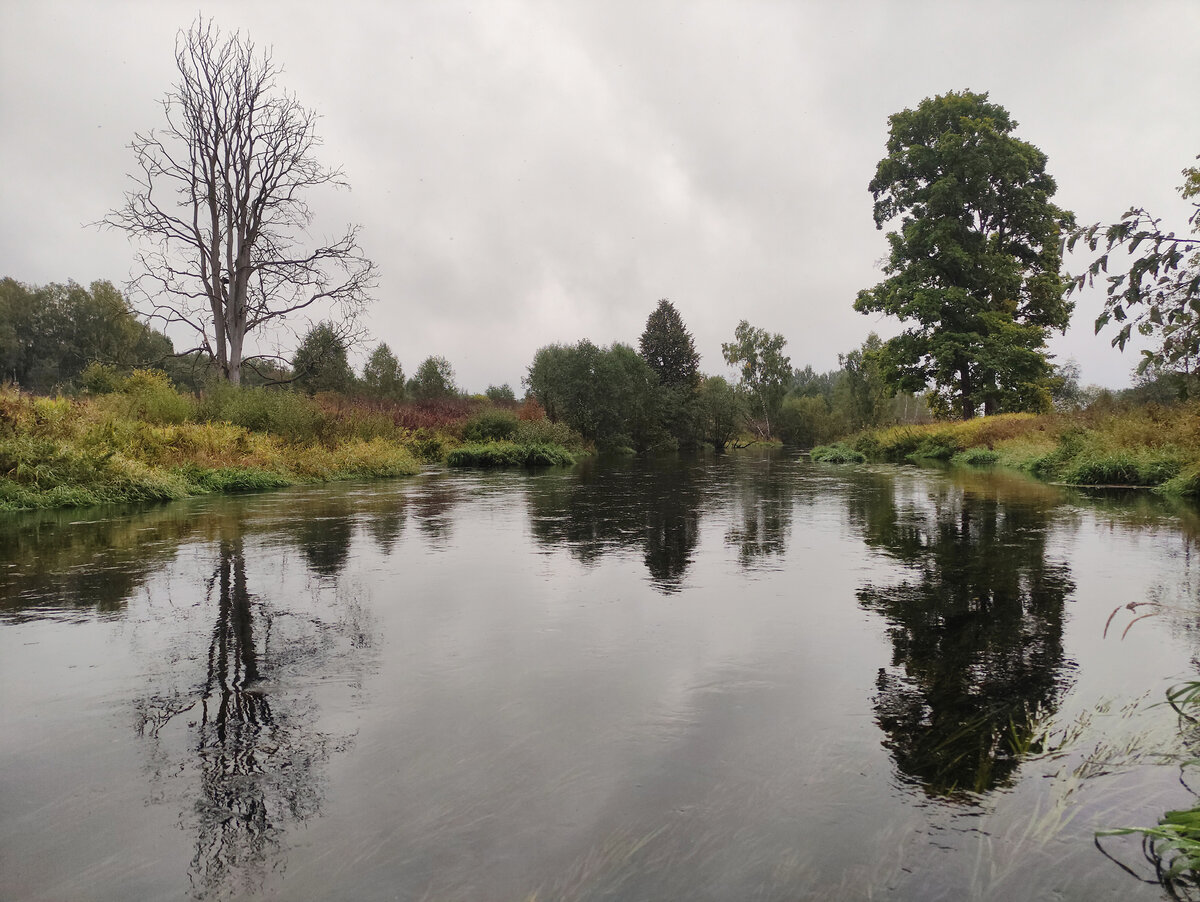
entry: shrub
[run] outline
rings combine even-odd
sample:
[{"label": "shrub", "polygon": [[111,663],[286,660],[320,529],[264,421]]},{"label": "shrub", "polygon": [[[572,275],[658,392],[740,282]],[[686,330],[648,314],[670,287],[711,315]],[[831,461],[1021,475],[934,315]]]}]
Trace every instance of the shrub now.
[{"label": "shrub", "polygon": [[464,441],[471,443],[481,443],[508,440],[512,439],[520,424],[516,414],[508,410],[493,408],[487,408],[472,416],[463,427],[462,434]]},{"label": "shrub", "polygon": [[520,444],[506,441],[473,443],[451,451],[447,459],[448,465],[452,467],[479,467],[483,468],[569,466],[575,463],[574,457],[563,447],[544,444]]},{"label": "shrub", "polygon": [[844,464],[851,463],[866,463],[866,456],[862,453],[853,449],[841,443],[828,446],[818,446],[813,448],[811,452],[812,460],[824,463]]},{"label": "shrub", "polygon": [[520,444],[542,444],[557,445],[577,454],[586,448],[583,438],[566,424],[561,422],[553,422],[546,418],[528,420],[521,420],[512,440]]},{"label": "shrub", "polygon": [[1000,453],[994,450],[985,448],[970,448],[953,456],[952,461],[957,464],[980,467],[991,466],[997,463],[1001,457]]},{"label": "shrub", "polygon": [[270,432],[290,442],[302,442],[324,439],[330,429],[330,418],[312,401],[297,393],[279,389],[257,388],[245,388],[222,383],[209,388],[197,410],[197,417],[203,421],[231,423],[256,432]]},{"label": "shrub", "polygon": [[80,385],[85,392],[96,395],[114,393],[119,391],[125,381],[114,366],[93,361],[86,366],[80,376]]},{"label": "shrub", "polygon": [[436,462],[441,460],[444,453],[444,443],[441,437],[429,429],[419,429],[403,441],[405,445],[411,453],[421,460],[428,462]]},{"label": "shrub", "polygon": [[154,370],[136,370],[124,381],[119,394],[107,396],[106,403],[116,408],[119,414],[127,418],[153,424],[179,424],[190,418],[194,412],[194,404],[190,397],[184,397],[177,392],[165,372]]}]

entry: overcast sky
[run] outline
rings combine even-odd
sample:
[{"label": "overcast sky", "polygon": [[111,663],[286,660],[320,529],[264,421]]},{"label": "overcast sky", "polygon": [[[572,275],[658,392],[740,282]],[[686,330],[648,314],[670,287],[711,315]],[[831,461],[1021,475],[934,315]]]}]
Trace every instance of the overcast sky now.
[{"label": "overcast sky", "polygon": [[[1200,1],[1058,2],[613,2],[249,2],[199,4],[224,30],[242,29],[286,68],[281,83],[321,115],[322,161],[344,167],[353,190],[315,197],[318,236],[355,221],[382,277],[367,322],[374,340],[388,341],[409,375],[428,354],[446,355],[468,390],[519,380],[537,347],[556,341],[635,342],[658,298],[670,297],[695,336],[705,372],[727,373],[719,351],[740,319],[786,336],[793,365],[829,369],[872,330],[891,336],[899,324],[851,310],[855,293],[878,282],[886,241],[874,227],[867,185],[884,150],[888,115],[949,90],[986,91],[1018,120],[1017,135],[1043,149],[1060,188],[1056,200],[1084,221],[1111,220],[1137,202],[1185,228],[1188,209],[1174,190],[1200,150]],[[0,2],[0,273],[31,283],[128,279],[133,254],[124,235],[85,227],[120,203],[131,167],[130,138],[163,122],[159,101],[174,81],[174,35],[195,20],[197,2]],[[1059,360],[1077,358],[1086,382],[1123,386],[1136,357],[1117,353],[1090,327],[1102,300],[1095,291],[1081,299],[1068,334],[1052,343]]]}]

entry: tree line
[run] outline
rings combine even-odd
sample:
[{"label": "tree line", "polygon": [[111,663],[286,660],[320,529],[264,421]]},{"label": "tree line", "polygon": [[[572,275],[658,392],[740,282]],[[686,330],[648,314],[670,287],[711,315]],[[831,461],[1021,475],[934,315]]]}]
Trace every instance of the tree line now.
[{"label": "tree line", "polygon": [[[1073,213],[1057,206],[1046,153],[1016,135],[1017,121],[985,93],[951,91],[890,116],[886,152],[869,184],[876,227],[890,229],[882,282],[857,293],[853,307],[864,314],[885,313],[901,322],[902,332],[886,341],[873,337],[843,356],[834,375],[792,371],[782,337],[742,321],[721,353],[738,378],[700,374],[690,335],[670,302],[659,303],[637,345],[596,346],[587,340],[540,349],[528,370],[525,387],[547,410],[599,444],[640,449],[705,442],[724,448],[743,429],[803,442],[842,430],[928,414],[946,417],[1050,409],[1070,379],[1046,351],[1049,334],[1067,329],[1074,308],[1073,293],[1098,278],[1107,279],[1107,301],[1095,330],[1117,327],[1112,343],[1123,350],[1135,330],[1148,341],[1139,372],[1174,386],[1178,395],[1194,390],[1200,347],[1200,238],[1177,234],[1140,207],[1110,226],[1079,226]],[[305,198],[309,188],[346,185],[343,172],[316,159],[315,115],[276,83],[283,68],[241,32],[225,33],[201,16],[176,42],[179,81],[163,99],[168,128],[134,137],[135,185],[104,222],[135,241],[137,273],[128,290],[164,329],[195,337],[193,346],[177,352],[164,334],[140,324],[129,302],[109,284],[30,287],[6,279],[0,300],[0,376],[37,391],[78,383],[91,363],[90,381],[100,383],[110,369],[157,363],[182,387],[197,388],[212,378],[364,395],[382,400],[433,399],[460,394],[448,360],[431,355],[408,378],[386,343],[374,348],[360,376],[346,361],[356,322],[375,286],[375,266],[361,254],[356,226],[322,247],[305,244],[312,215]],[[289,360],[250,348],[253,336],[300,315],[317,321]],[[1200,168],[1185,168],[1181,196],[1191,203],[1191,234],[1200,231]],[[1064,250],[1080,245],[1100,254],[1080,276],[1062,272]],[[515,401],[508,386],[491,386],[488,396]]]}]

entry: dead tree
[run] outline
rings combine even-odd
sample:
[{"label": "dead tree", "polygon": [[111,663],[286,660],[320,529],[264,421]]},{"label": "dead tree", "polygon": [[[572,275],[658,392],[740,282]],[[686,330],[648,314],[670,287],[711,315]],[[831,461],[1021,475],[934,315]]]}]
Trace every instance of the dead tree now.
[{"label": "dead tree", "polygon": [[176,59],[181,81],[162,100],[167,127],[136,136],[131,144],[138,166],[124,204],[102,222],[127,232],[139,251],[131,288],[148,302],[152,317],[191,328],[198,337],[195,349],[209,354],[226,380],[239,383],[242,365],[269,354],[247,355],[247,335],[317,304],[323,318],[353,322],[375,287],[375,265],[364,257],[358,243],[358,225],[349,225],[341,237],[315,249],[304,241],[314,217],[306,199],[309,190],[325,186],[348,187],[342,170],[325,168],[313,155],[321,143],[315,132],[316,114],[276,85],[282,67],[239,32],[224,36],[212,22],[201,19],[177,37]]}]

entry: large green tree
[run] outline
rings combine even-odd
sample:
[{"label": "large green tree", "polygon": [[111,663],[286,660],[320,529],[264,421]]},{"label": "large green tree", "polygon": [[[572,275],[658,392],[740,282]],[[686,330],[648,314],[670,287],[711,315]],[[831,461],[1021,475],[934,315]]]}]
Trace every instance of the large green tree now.
[{"label": "large green tree", "polygon": [[372,352],[364,366],[362,380],[363,388],[368,396],[380,400],[399,400],[403,398],[405,385],[403,370],[398,360],[387,344],[381,342]]},{"label": "large green tree", "polygon": [[722,344],[722,353],[727,363],[737,368],[740,376],[740,385],[753,397],[756,410],[762,414],[767,435],[771,435],[771,422],[777,415],[792,378],[790,358],[782,352],[786,342],[782,335],[769,333],[742,320],[735,329],[735,341]]},{"label": "large green tree", "polygon": [[415,398],[420,401],[444,400],[458,396],[459,390],[455,382],[455,374],[452,366],[445,357],[436,355],[426,358],[418,367],[413,378],[408,383],[407,390]]},{"label": "large green tree", "polygon": [[140,322],[121,293],[108,281],[96,281],[86,288],[74,282],[52,283],[42,286],[27,285],[8,277],[0,280],[0,382],[13,381],[29,391],[44,392],[77,384],[79,376],[89,363],[101,363],[125,373],[135,367],[162,367],[174,352],[169,338]]},{"label": "large green tree", "polygon": [[845,354],[839,354],[839,361],[842,367],[842,376],[835,390],[835,401],[844,411],[852,429],[861,429],[880,425],[887,416],[891,394],[888,390],[880,361],[883,343],[877,334],[872,332],[861,346]]},{"label": "large green tree", "polygon": [[678,311],[668,299],[661,299],[648,318],[645,329],[639,339],[640,355],[657,375],[662,389],[662,425],[674,436],[680,447],[694,447],[702,440],[697,393],[701,379],[699,372],[699,355]]},{"label": "large green tree", "polygon": [[709,376],[701,381],[698,392],[699,426],[702,439],[711,444],[717,453],[723,452],[728,444],[734,441],[746,417],[746,406],[744,397],[721,376]]},{"label": "large green tree", "polygon": [[574,345],[549,345],[538,350],[524,380],[529,392],[545,409],[552,420],[565,422],[602,449],[628,447],[641,451],[661,445],[668,437],[662,424],[663,389],[654,370],[629,346],[618,342],[604,349],[585,339]]},{"label": "large green tree", "polygon": [[1051,366],[1045,348],[1049,329],[1066,330],[1073,306],[1065,296],[1066,283],[1061,276],[1061,231],[1074,224],[1072,215],[1051,203],[1057,184],[1046,171],[1047,157],[1039,148],[1012,135],[1017,124],[1003,107],[988,100],[988,95],[965,91],[936,96],[891,116],[887,152],[870,183],[877,229],[894,222],[899,226],[887,235],[891,252],[883,269],[887,279],[858,295],[854,308],[862,313],[885,312],[911,325],[904,333],[888,341],[879,358],[892,388],[916,392],[933,385],[942,408],[970,419],[982,404],[985,413],[1047,407]]},{"label": "large green tree", "polygon": [[1200,166],[1183,169],[1184,183],[1178,188],[1183,199],[1190,201],[1192,208],[1188,223],[1195,238],[1177,234],[1143,208],[1131,208],[1120,221],[1104,227],[1098,224],[1074,231],[1067,244],[1072,249],[1081,238],[1094,252],[1103,241],[1105,250],[1083,273],[1072,280],[1072,292],[1090,283],[1101,271],[1108,272],[1110,255],[1115,249],[1130,253],[1129,269],[1107,276],[1107,305],[1094,324],[1097,332],[1114,321],[1120,325],[1111,343],[1123,351],[1134,328],[1151,339],[1152,347],[1143,350],[1138,373],[1181,374],[1181,387],[1186,391],[1189,376],[1194,376],[1200,364]]},{"label": "large green tree", "polygon": [[311,328],[303,339],[294,356],[292,362],[296,385],[310,394],[322,391],[346,392],[352,387],[354,379],[347,357],[347,344],[345,339],[331,323],[323,322]]},{"label": "large green tree", "polygon": [[667,387],[694,389],[699,381],[699,356],[695,349],[692,336],[686,328],[678,311],[668,299],[661,299],[655,309],[648,318],[645,329],[639,340],[640,354],[658,375],[661,383]]}]

